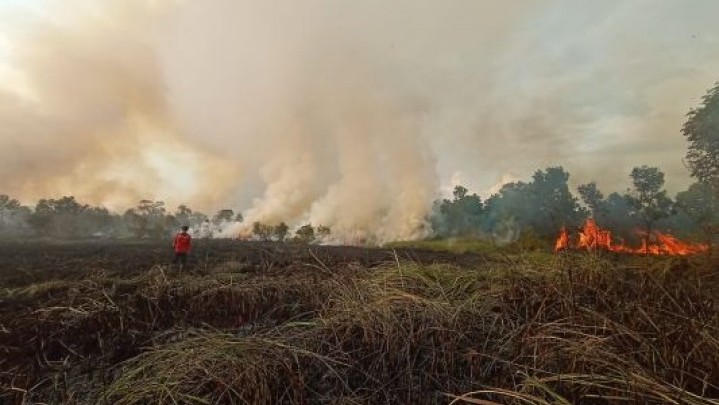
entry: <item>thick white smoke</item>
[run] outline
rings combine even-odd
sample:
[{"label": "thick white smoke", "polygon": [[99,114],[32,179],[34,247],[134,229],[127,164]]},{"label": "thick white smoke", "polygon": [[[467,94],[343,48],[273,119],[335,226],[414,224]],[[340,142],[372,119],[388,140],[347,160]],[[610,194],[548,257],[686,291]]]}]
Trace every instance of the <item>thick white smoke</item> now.
[{"label": "thick white smoke", "polygon": [[127,208],[142,198],[166,200],[170,207],[183,203],[207,212],[222,208],[243,209],[246,222],[228,233],[243,232],[251,222],[327,225],[344,241],[401,239],[422,235],[430,204],[456,172],[476,191],[490,190],[499,179],[513,178],[550,165],[564,165],[578,182],[599,180],[603,189],[624,189],[629,168],[639,164],[660,165],[667,173],[669,189],[677,190],[688,177],[681,163],[684,142],[678,132],[683,115],[712,83],[719,68],[719,29],[714,21],[719,3],[633,0],[619,3],[565,0],[496,2],[400,0],[391,1],[314,0],[310,2],[126,0],[48,2],[31,0],[29,11],[21,12],[16,7],[0,8],[0,174],[3,191],[30,203],[37,198],[72,194],[87,202]]}]

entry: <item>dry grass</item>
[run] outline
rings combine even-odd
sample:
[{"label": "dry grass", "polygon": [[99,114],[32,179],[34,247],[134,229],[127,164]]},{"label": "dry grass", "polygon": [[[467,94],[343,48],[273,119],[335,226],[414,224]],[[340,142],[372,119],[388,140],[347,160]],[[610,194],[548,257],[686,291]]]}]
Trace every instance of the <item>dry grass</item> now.
[{"label": "dry grass", "polygon": [[[614,258],[576,254],[560,255],[509,255],[476,269],[400,262],[373,270],[354,268],[335,271],[318,264],[298,272],[278,275],[227,273],[204,276],[170,277],[159,268],[141,277],[120,282],[100,277],[94,280],[5,292],[5,300],[38,301],[28,313],[34,320],[8,323],[0,343],[7,354],[29,356],[14,362],[2,381],[8,386],[14,372],[14,398],[74,403],[159,404],[222,403],[309,403],[644,404],[719,404],[719,273],[699,259]],[[40,358],[29,357],[39,347]]]}]

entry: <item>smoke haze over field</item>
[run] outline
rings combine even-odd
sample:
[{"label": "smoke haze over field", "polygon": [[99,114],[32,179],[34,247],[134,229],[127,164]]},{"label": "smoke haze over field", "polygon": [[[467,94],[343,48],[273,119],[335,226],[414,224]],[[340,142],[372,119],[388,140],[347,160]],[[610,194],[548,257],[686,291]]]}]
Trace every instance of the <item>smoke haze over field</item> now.
[{"label": "smoke haze over field", "polygon": [[687,186],[689,176],[681,163],[686,147],[679,130],[686,113],[719,77],[719,2],[711,0],[689,2],[644,0],[594,2],[569,0],[496,2],[482,1],[234,1],[65,1],[58,3],[37,0],[0,5],[0,190],[29,202],[40,197],[73,194],[80,200],[122,209],[144,198],[163,199],[173,206],[183,202],[207,211],[225,207],[244,207],[247,222],[309,221],[330,226],[335,232],[388,239],[416,236],[435,197],[458,179],[485,197],[503,179],[527,178],[535,169],[561,164],[570,172],[574,184],[596,180],[604,190],[625,190],[630,168],[643,164],[660,166],[667,174],[668,190],[675,192]]}]

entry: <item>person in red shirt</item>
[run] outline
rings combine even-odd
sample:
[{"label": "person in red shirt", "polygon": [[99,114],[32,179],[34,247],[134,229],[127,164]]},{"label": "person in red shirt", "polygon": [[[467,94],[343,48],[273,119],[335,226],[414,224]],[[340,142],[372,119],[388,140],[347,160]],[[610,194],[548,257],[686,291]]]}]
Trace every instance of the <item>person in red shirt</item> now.
[{"label": "person in red shirt", "polygon": [[187,257],[191,249],[191,236],[187,232],[189,228],[186,226],[182,226],[181,232],[177,233],[174,239],[173,246],[175,255],[174,258],[173,263],[177,264],[179,262],[181,266],[185,265],[187,261]]}]

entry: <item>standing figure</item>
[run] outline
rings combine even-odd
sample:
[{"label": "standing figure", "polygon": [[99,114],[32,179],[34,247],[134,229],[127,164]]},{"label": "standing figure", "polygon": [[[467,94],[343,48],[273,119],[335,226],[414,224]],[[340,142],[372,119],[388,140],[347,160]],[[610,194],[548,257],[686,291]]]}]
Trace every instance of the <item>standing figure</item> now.
[{"label": "standing figure", "polygon": [[187,262],[187,257],[191,249],[191,236],[187,232],[189,228],[186,226],[182,226],[181,231],[175,236],[173,244],[175,256],[174,257],[173,263],[177,264],[179,262],[182,268]]}]

